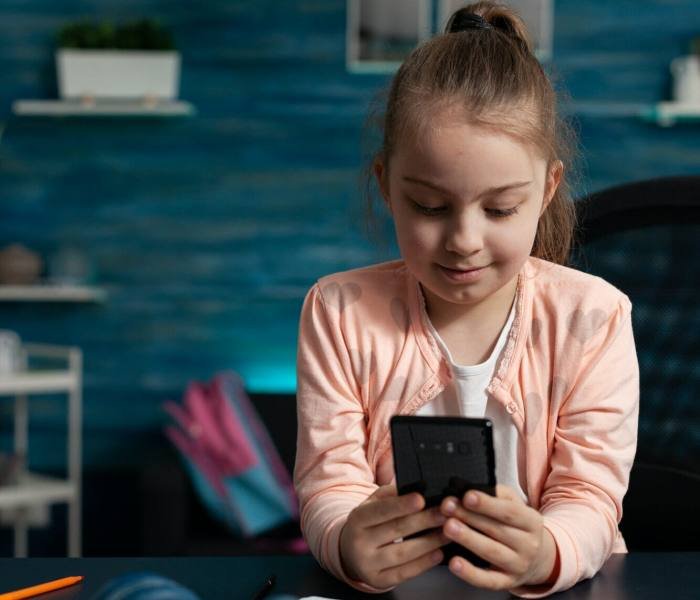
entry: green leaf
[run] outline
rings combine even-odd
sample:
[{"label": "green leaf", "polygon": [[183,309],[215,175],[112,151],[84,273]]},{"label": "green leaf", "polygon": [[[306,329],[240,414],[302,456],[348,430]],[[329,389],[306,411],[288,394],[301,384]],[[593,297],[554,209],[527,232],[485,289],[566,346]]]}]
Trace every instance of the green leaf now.
[{"label": "green leaf", "polygon": [[175,48],[172,36],[160,23],[153,19],[143,19],[118,25],[108,22],[99,22],[81,21],[68,24],[61,28],[57,37],[57,45],[62,48],[99,49],[156,50],[171,50]]}]

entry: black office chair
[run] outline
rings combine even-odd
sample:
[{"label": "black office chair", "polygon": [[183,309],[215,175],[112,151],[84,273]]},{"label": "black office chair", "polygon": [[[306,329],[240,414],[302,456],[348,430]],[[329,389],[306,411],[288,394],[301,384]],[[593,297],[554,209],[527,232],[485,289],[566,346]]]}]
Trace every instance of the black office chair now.
[{"label": "black office chair", "polygon": [[571,262],[573,267],[602,277],[626,293],[633,303],[633,325],[640,369],[640,416],[638,449],[624,506],[621,528],[630,550],[700,550],[700,519],[697,514],[700,503],[700,176],[663,178],[616,186],[593,194],[576,202],[580,229]]}]

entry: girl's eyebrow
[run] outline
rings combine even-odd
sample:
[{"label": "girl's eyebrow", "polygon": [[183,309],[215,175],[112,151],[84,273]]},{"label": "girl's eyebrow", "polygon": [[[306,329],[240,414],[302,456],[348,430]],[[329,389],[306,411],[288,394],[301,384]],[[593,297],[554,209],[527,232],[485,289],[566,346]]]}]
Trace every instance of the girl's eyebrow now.
[{"label": "girl's eyebrow", "polygon": [[[526,186],[532,183],[532,180],[528,181],[515,182],[500,186],[491,187],[481,192],[476,198],[496,194]],[[412,177],[404,176],[403,180],[428,187],[446,195],[453,195],[450,191],[430,181]]]}]

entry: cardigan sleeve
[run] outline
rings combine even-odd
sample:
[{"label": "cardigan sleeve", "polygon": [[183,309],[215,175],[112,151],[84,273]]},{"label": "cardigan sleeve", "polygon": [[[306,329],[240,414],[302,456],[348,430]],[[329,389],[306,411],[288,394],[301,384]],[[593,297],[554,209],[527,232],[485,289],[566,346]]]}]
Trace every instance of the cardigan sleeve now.
[{"label": "cardigan sleeve", "polygon": [[554,434],[554,445],[549,474],[545,482],[539,509],[544,518],[544,525],[554,537],[560,560],[560,574],[552,586],[525,586],[511,591],[521,597],[536,598],[569,588],[581,580],[594,576],[611,555],[622,514],[622,501],[628,486],[630,472],[636,451],[639,399],[639,372],[631,321],[631,305],[627,296],[623,296],[607,321],[592,337],[584,349],[577,376],[560,410]]},{"label": "cardigan sleeve", "polygon": [[349,578],[342,569],[339,548],[340,533],[349,513],[379,488],[366,458],[367,437],[365,411],[361,401],[360,386],[353,373],[350,355],[343,338],[342,302],[339,306],[326,306],[320,286],[316,284],[306,296],[300,318],[297,359],[297,447],[294,474],[294,482],[300,505],[300,525],[311,551],[322,567],[341,580],[361,591],[370,592],[386,591]]}]

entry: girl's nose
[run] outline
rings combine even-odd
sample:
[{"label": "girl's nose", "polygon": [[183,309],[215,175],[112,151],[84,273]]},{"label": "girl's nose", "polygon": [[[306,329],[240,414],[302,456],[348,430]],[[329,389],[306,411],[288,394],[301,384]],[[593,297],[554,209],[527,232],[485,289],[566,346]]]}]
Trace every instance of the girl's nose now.
[{"label": "girl's nose", "polygon": [[476,217],[473,215],[468,216],[460,216],[448,232],[446,238],[446,249],[451,252],[466,256],[473,254],[483,249],[483,233]]}]

